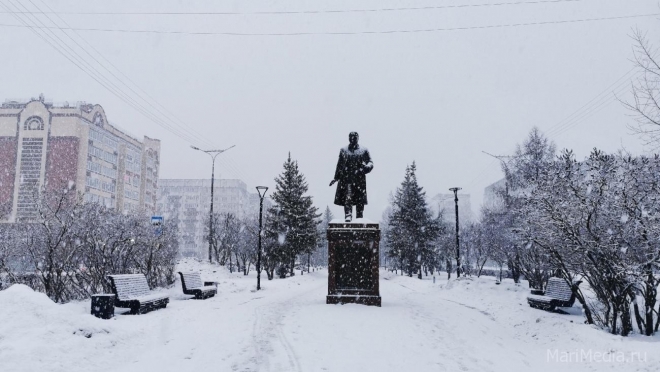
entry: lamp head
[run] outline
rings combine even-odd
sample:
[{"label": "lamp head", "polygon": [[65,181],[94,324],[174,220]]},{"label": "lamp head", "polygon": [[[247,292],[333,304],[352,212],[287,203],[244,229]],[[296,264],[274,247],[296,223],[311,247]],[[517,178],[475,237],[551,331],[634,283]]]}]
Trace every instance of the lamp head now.
[{"label": "lamp head", "polygon": [[265,195],[268,189],[268,187],[264,186],[257,186],[256,188],[261,199],[262,198],[265,196]]}]

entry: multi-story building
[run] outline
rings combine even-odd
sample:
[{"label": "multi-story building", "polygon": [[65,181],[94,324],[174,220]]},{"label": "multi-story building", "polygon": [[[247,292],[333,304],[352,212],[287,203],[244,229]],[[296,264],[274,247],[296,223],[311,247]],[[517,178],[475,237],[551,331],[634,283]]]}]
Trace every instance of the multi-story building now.
[{"label": "multi-story building", "polygon": [[[440,193],[433,197],[429,201],[429,205],[435,213],[441,212],[444,221],[454,223],[455,219],[455,198],[453,193],[444,194]],[[470,194],[464,194],[458,193],[459,220],[462,222],[470,222],[474,221],[475,217],[471,207]]]},{"label": "multi-story building", "polygon": [[[181,255],[203,257],[208,250],[207,235],[207,227],[211,197],[211,179],[161,179],[159,182],[157,208],[157,213],[161,215],[166,219],[177,219],[179,224],[179,245]],[[259,210],[259,194],[248,192],[246,184],[242,180],[232,179],[215,179],[214,184],[214,212],[221,215],[230,213],[239,218],[257,217]],[[264,199],[264,211],[271,205],[268,199]]]},{"label": "multi-story building", "polygon": [[491,184],[484,189],[483,206],[488,209],[497,209],[502,207],[504,203],[503,197],[502,196],[505,191],[506,187],[506,180],[507,179],[503,178]]},{"label": "multi-story building", "polygon": [[146,213],[153,213],[155,209],[160,152],[160,141],[145,136],[143,141],[136,139],[108,122],[105,112],[101,106],[84,103],[55,105],[41,97],[27,102],[7,101],[0,106],[0,221],[18,222],[33,219],[36,212],[36,196],[42,190],[51,191],[69,187],[83,194],[85,201],[96,202],[121,211],[142,210]]}]

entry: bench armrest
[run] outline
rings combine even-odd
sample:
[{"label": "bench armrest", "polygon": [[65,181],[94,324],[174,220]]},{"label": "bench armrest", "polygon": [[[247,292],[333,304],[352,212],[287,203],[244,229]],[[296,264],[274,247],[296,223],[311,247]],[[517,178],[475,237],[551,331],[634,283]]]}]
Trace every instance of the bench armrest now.
[{"label": "bench armrest", "polygon": [[545,293],[545,291],[537,289],[532,289],[531,292],[532,295],[544,295]]},{"label": "bench armrest", "polygon": [[217,286],[218,282],[212,281],[204,281],[204,286]]}]

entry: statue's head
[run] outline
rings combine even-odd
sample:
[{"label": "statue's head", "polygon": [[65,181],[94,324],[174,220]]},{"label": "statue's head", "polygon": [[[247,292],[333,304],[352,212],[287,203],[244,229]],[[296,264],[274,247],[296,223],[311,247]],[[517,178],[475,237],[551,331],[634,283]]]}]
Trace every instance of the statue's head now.
[{"label": "statue's head", "polygon": [[350,145],[355,146],[358,144],[359,136],[357,132],[351,132],[349,135],[349,141]]}]

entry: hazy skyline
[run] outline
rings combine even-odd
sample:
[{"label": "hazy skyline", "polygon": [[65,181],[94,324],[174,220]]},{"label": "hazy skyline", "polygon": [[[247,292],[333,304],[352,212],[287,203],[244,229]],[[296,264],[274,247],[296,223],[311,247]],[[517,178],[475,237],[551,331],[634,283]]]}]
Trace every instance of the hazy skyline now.
[{"label": "hazy skyline", "polygon": [[[502,177],[498,162],[481,152],[509,155],[534,125],[549,135],[559,149],[570,148],[582,159],[594,146],[612,153],[623,147],[635,154],[645,151],[639,138],[631,135],[626,127],[632,120],[613,94],[625,99],[629,93],[633,41],[628,37],[635,27],[654,35],[660,30],[657,16],[565,23],[552,22],[631,16],[660,13],[657,3],[649,1],[591,0],[451,8],[360,12],[284,14],[80,14],[98,12],[225,12],[244,13],[265,12],[438,7],[437,1],[393,1],[329,2],[307,1],[269,2],[197,2],[159,1],[96,3],[77,1],[48,1],[46,5],[62,15],[19,15],[23,21],[81,29],[77,33],[170,113],[149,108],[153,115],[174,115],[203,141],[170,133],[112,94],[25,26],[6,10],[47,10],[41,1],[0,0],[0,47],[3,52],[0,99],[28,99],[41,93],[54,102],[86,101],[103,105],[109,121],[139,137],[145,135],[161,139],[161,178],[209,178],[209,157],[189,148],[191,143],[200,147],[237,147],[218,157],[216,177],[244,179],[250,189],[262,184],[272,188],[289,151],[307,178],[315,204],[321,209],[330,204],[336,217],[342,215],[341,207],[332,206],[334,187],[329,188],[340,147],[347,145],[349,131],[360,132],[360,143],[370,149],[375,169],[367,178],[369,202],[364,215],[377,221],[388,203],[389,194],[402,182],[406,165],[416,160],[419,181],[430,197],[457,185],[472,196],[472,211],[478,213],[485,187]],[[80,63],[74,53],[94,65],[93,55],[123,82],[131,83],[71,31],[47,30],[63,42],[58,48]],[[282,34],[255,36],[117,32],[120,30]],[[293,33],[379,32],[394,31],[420,31],[408,33],[289,35]],[[494,1],[477,0],[444,4],[486,4]],[[536,23],[546,24],[487,28],[474,27]],[[582,108],[573,120],[561,121]],[[131,89],[122,88],[123,94],[133,97]],[[110,81],[116,78],[99,68]]]}]

